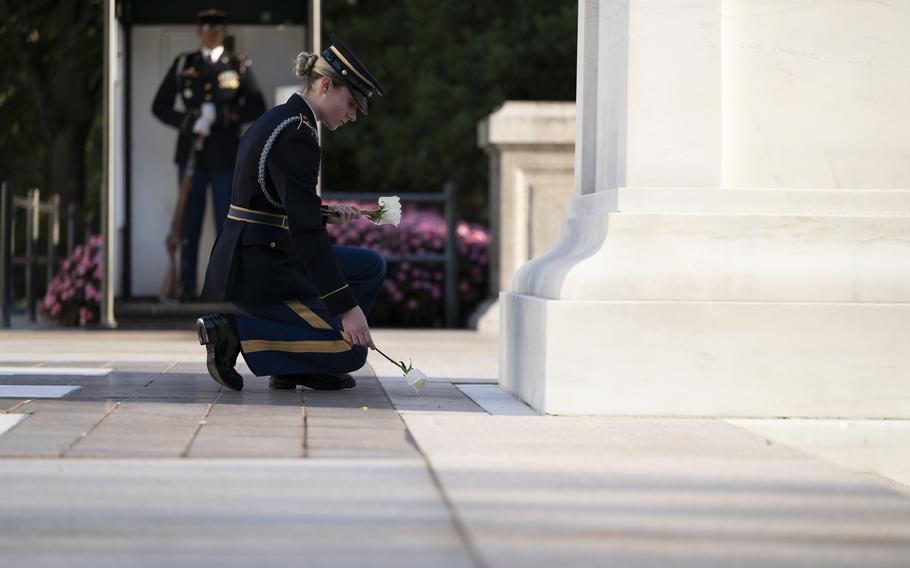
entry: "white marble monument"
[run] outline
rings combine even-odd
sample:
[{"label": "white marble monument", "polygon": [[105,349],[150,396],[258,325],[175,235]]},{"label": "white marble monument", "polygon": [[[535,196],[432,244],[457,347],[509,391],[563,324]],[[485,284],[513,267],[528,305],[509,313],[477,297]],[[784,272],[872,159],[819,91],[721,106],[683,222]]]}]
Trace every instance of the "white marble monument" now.
[{"label": "white marble monument", "polygon": [[876,419],[910,417],[910,39],[910,4],[889,2],[812,3],[787,1],[729,0],[683,3],[672,0],[581,0],[579,14],[575,193],[553,249],[519,268],[510,291],[501,294],[500,384],[543,413],[575,414]]}]

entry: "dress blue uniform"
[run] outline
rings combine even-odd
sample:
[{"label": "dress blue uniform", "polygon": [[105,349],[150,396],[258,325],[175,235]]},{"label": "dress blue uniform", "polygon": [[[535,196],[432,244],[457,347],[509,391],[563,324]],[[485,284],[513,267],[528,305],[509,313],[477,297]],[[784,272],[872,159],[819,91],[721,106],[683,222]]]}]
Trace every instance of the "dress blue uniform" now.
[{"label": "dress blue uniform", "polygon": [[[250,126],[239,144],[230,209],[212,251],[201,296],[207,300],[232,302],[241,313],[221,320],[199,319],[200,342],[209,347],[209,370],[217,381],[237,390],[243,385],[233,368],[237,353],[228,353],[234,340],[255,375],[340,375],[360,368],[366,360],[367,348],[349,344],[342,332],[341,314],[358,305],[368,314],[380,289],[385,273],[385,262],[375,251],[333,245],[325,228],[326,222],[316,190],[320,160],[320,149],[315,114],[304,98],[294,93],[287,102],[268,111]],[[357,91],[358,105],[381,87],[356,58],[332,35],[333,45],[322,54],[342,54],[347,75],[354,72],[370,86],[369,92]]]},{"label": "dress blue uniform", "polygon": [[[183,241],[181,251],[181,287],[185,294],[194,295],[196,291],[196,269],[198,258],[198,247],[204,213],[206,187],[211,183],[213,208],[216,230],[220,228],[227,214],[232,185],[232,173],[239,142],[240,124],[253,121],[265,111],[265,104],[245,57],[224,50],[213,62],[211,50],[204,49],[182,54],[175,58],[157,91],[152,106],[153,114],[163,122],[179,130],[174,162],[178,165],[178,184],[183,177],[188,159],[195,137],[192,130],[203,103],[214,103],[216,112],[214,123],[202,149],[196,154],[193,181],[182,226]],[[224,25],[224,13],[217,10],[201,11],[198,17],[200,25]],[[178,95],[182,100],[185,112],[175,110],[174,103]]]}]

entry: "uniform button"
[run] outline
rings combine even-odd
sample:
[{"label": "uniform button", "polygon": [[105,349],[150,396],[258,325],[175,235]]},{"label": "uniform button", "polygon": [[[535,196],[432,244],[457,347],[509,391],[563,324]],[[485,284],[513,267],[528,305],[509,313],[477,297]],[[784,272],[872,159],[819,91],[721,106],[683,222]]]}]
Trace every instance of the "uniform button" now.
[{"label": "uniform button", "polygon": [[211,83],[206,83],[205,82],[204,89],[208,91],[209,90],[212,88]]},{"label": "uniform button", "polygon": [[212,100],[212,95],[210,94],[206,94],[204,98],[207,102],[208,101]]},{"label": "uniform button", "polygon": [[276,243],[274,242],[270,242],[269,245],[271,248],[275,248],[276,247]]},{"label": "uniform button", "polygon": [[190,80],[186,80],[184,84],[185,84],[186,88],[187,87],[191,86],[192,82]]}]

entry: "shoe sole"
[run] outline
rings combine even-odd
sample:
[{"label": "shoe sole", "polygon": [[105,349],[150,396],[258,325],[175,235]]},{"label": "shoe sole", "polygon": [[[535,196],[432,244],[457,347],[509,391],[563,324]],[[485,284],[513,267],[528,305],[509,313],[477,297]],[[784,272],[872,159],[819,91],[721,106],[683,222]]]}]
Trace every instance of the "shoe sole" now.
[{"label": "shoe sole", "polygon": [[222,377],[215,360],[215,347],[210,338],[210,333],[205,318],[200,318],[196,320],[197,332],[200,344],[206,346],[207,356],[207,369],[210,375],[216,382],[229,389],[238,391],[242,390],[242,385],[238,388],[228,382]]},{"label": "shoe sole", "polygon": [[315,380],[310,382],[288,381],[277,381],[270,379],[268,384],[268,388],[274,390],[287,390],[296,389],[297,386],[302,386],[314,390],[340,390],[352,388],[356,386],[356,381],[352,378],[348,381],[321,381]]},{"label": "shoe sole", "polygon": [[300,385],[314,390],[340,390],[352,388],[356,386],[356,380],[352,378],[348,381],[312,381],[307,383],[299,382]]},{"label": "shoe sole", "polygon": [[297,383],[292,381],[277,381],[270,379],[268,384],[268,388],[274,390],[293,390],[297,388]]}]

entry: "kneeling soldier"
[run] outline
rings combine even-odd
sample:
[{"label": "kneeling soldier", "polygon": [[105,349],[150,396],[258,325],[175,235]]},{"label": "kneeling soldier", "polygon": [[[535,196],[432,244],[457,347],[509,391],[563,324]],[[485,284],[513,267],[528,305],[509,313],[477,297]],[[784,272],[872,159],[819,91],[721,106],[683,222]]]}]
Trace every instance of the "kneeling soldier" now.
[{"label": "kneeling soldier", "polygon": [[302,79],[301,92],[257,119],[240,140],[230,211],[212,251],[203,289],[204,299],[233,302],[241,315],[214,314],[197,320],[200,342],[207,347],[209,372],[218,383],[239,391],[244,383],[234,367],[239,352],[257,376],[271,375],[271,388],[295,388],[298,384],[318,389],[350,388],[356,383],[348,373],[362,367],[373,344],[366,318],[386,275],[383,258],[370,250],[332,245],[324,224],[328,222],[347,223],[361,216],[358,209],[348,206],[331,206],[327,216],[316,191],[320,157],[316,120],[332,130],[357,119],[357,109],[366,114],[372,92],[383,94],[382,87],[359,60],[333,34],[330,46],[319,55],[302,53],[296,58],[295,75]]}]

